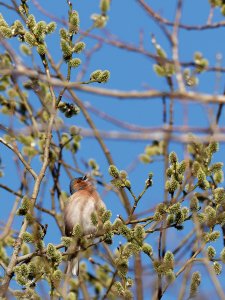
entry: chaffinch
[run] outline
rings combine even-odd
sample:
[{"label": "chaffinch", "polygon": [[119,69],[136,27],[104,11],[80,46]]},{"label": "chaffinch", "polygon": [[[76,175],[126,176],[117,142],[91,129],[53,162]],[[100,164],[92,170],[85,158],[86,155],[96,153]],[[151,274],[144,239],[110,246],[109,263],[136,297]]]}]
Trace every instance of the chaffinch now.
[{"label": "chaffinch", "polygon": [[[75,178],[71,180],[70,185],[70,191],[71,195],[66,204],[64,211],[64,216],[65,232],[66,236],[71,236],[73,229],[76,225],[80,225],[82,229],[83,235],[95,234],[97,231],[97,227],[91,223],[91,216],[94,212],[98,216],[99,210],[103,208],[105,209],[105,205],[90,179],[86,176],[83,177]],[[79,241],[77,241],[76,245],[70,246],[68,252],[73,252],[76,254],[68,256],[68,266],[67,273],[72,272],[72,274],[78,276],[79,272],[79,261],[78,252],[80,248],[79,245]]]}]

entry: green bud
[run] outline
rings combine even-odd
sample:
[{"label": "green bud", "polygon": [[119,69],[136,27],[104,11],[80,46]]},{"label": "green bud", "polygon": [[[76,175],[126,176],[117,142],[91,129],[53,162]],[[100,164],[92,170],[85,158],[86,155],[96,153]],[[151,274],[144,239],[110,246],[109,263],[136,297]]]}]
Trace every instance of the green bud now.
[{"label": "green bud", "polygon": [[147,164],[151,162],[152,162],[151,156],[150,158],[149,155],[145,154],[140,154],[139,156],[139,160],[143,163]]},{"label": "green bud", "polygon": [[93,72],[92,72],[90,76],[90,80],[94,80],[97,81],[102,72],[102,70],[97,70]]},{"label": "green bud", "polygon": [[79,131],[78,127],[77,127],[73,125],[73,126],[70,127],[70,133],[73,137],[73,135],[77,135],[79,132]]},{"label": "green bud", "polygon": [[83,231],[81,227],[82,226],[78,224],[76,225],[75,225],[72,232],[72,236],[73,236],[77,239],[81,237],[82,237],[83,233]]},{"label": "green bud", "polygon": [[188,218],[189,213],[189,209],[186,207],[182,207],[181,212],[183,216],[184,219]]},{"label": "green bud", "polygon": [[173,170],[170,168],[169,167],[166,171],[166,173],[167,177],[171,177],[173,174]]},{"label": "green bud", "polygon": [[206,221],[206,217],[204,213],[200,213],[198,214],[197,215],[198,221],[201,225],[202,224]]},{"label": "green bud", "polygon": [[65,39],[61,39],[60,41],[61,47],[63,54],[63,56],[66,61],[71,58],[72,54],[72,49]]},{"label": "green bud", "polygon": [[174,194],[174,193],[178,187],[179,184],[178,183],[176,179],[172,176],[170,180],[171,181],[166,181],[166,188],[170,194]]},{"label": "green bud", "polygon": [[175,223],[175,215],[173,214],[169,214],[166,219],[168,225],[170,225],[174,223]]},{"label": "green bud", "polygon": [[30,32],[26,32],[24,36],[24,39],[27,44],[32,47],[37,45],[37,42],[35,37]]},{"label": "green bud", "polygon": [[22,275],[25,277],[29,276],[28,275],[28,268],[27,264],[23,264],[19,266],[16,266],[14,269],[14,271],[16,274],[17,275],[21,274]]},{"label": "green bud", "polygon": [[215,270],[216,275],[220,275],[222,271],[222,265],[216,261],[213,263],[214,272]]},{"label": "green bud", "polygon": [[109,220],[110,220],[110,219],[112,215],[111,211],[110,210],[106,210],[101,217],[102,222],[104,223]]},{"label": "green bud", "polygon": [[21,52],[25,54],[26,55],[31,55],[31,51],[29,47],[26,45],[25,44],[21,44],[20,47]]},{"label": "green bud", "polygon": [[55,22],[51,22],[47,25],[46,29],[46,33],[49,34],[53,33],[56,29],[57,26]]},{"label": "green bud", "polygon": [[109,233],[112,231],[112,225],[110,221],[108,220],[105,222],[104,223],[103,228],[104,232]]},{"label": "green bud", "polygon": [[198,199],[195,195],[191,198],[190,203],[190,209],[193,213],[194,212],[198,211],[199,207],[199,200]]},{"label": "green bud", "polygon": [[162,58],[167,58],[167,56],[166,52],[162,49],[160,45],[157,45],[156,49],[157,55],[161,57]]},{"label": "green bud", "polygon": [[197,173],[197,176],[198,180],[200,183],[204,181],[206,179],[206,175],[200,167]]},{"label": "green bud", "polygon": [[65,28],[61,28],[60,31],[60,35],[61,39],[62,39],[66,41],[68,40],[68,35],[69,37],[68,33]]},{"label": "green bud", "polygon": [[78,67],[81,63],[81,60],[78,58],[72,58],[74,59],[70,59],[69,64],[70,67],[74,68]]},{"label": "green bud", "polygon": [[225,15],[225,7],[224,3],[221,7],[221,13],[224,17]]},{"label": "green bud", "polygon": [[94,211],[91,215],[91,223],[95,226],[99,225],[98,224],[98,218],[96,213]]},{"label": "green bud", "polygon": [[125,245],[123,249],[123,257],[127,259],[133,255],[137,255],[140,252],[141,248],[138,244],[137,246],[137,243],[133,242],[134,243],[129,242],[126,244]]},{"label": "green bud", "polygon": [[218,162],[218,163],[213,164],[210,166],[209,171],[211,174],[217,172],[217,171],[221,171],[222,167],[223,167],[223,163],[222,162]]},{"label": "green bud", "polygon": [[62,244],[66,247],[68,248],[71,244],[72,242],[72,238],[63,236],[64,237],[61,237]]},{"label": "green bud", "polygon": [[0,26],[0,35],[1,35],[5,38],[11,38],[12,36],[12,30],[9,28],[4,26]]},{"label": "green bud", "polygon": [[172,252],[171,251],[167,251],[165,254],[164,258],[163,259],[164,263],[171,269],[175,268],[174,267],[174,256]]},{"label": "green bud", "polygon": [[130,300],[134,299],[132,291],[131,291],[128,289],[127,288],[124,292],[124,299],[129,300]]},{"label": "green bud", "polygon": [[206,243],[211,242],[213,242],[217,240],[220,236],[220,232],[218,231],[212,231],[214,232],[204,234],[204,235],[203,237]]},{"label": "green bud", "polygon": [[157,64],[154,64],[153,67],[153,69],[157,75],[161,77],[165,77],[166,75],[166,73],[165,68]]},{"label": "green bud", "polygon": [[219,170],[215,172],[213,176],[213,177],[215,184],[218,184],[223,182],[224,180],[224,174],[222,170]]},{"label": "green bud", "polygon": [[225,211],[222,212],[217,215],[217,223],[221,225],[221,227],[225,225]]},{"label": "green bud", "polygon": [[80,21],[78,12],[77,11],[73,11],[70,16],[69,25],[69,32],[74,33],[72,34],[77,34],[79,30]]},{"label": "green bud", "polygon": [[223,248],[220,254],[221,261],[224,263],[225,263],[225,248]]},{"label": "green bud", "polygon": [[122,282],[117,281],[115,283],[114,281],[113,287],[115,288],[116,292],[118,295],[123,296],[124,294],[124,289],[121,283]]},{"label": "green bud", "polygon": [[75,293],[73,292],[69,292],[67,296],[66,295],[66,300],[77,300],[77,297]]},{"label": "green bud", "polygon": [[125,180],[124,186],[125,184],[126,188],[130,189],[131,187],[131,182],[129,180]]},{"label": "green bud", "polygon": [[47,25],[45,21],[41,21],[37,23],[34,29],[34,32],[37,38],[40,39],[44,39],[45,34]]},{"label": "green bud", "polygon": [[216,251],[214,247],[210,246],[208,246],[207,251],[208,258],[210,259],[210,260],[214,258],[216,254]]},{"label": "green bud", "polygon": [[61,252],[57,250],[53,258],[54,264],[56,266],[58,266],[62,261],[62,256]]},{"label": "green bud", "polygon": [[30,207],[30,199],[28,197],[24,196],[22,200],[21,207],[17,210],[17,214],[20,215],[26,215],[26,214],[28,211]]},{"label": "green bud", "polygon": [[206,179],[206,175],[201,168],[200,168],[197,173],[198,183],[199,187],[204,190],[206,190],[210,187],[209,183]]},{"label": "green bud", "polygon": [[116,218],[112,226],[113,230],[119,230],[121,226],[123,223],[121,220],[122,219]]},{"label": "green bud", "polygon": [[134,235],[137,240],[141,243],[143,243],[143,241],[145,237],[145,231],[143,227],[144,226],[142,226],[138,224],[138,225],[135,226],[134,231]]},{"label": "green bud", "polygon": [[131,236],[131,231],[126,225],[122,224],[119,229],[121,235],[125,237],[129,240],[130,240]]},{"label": "green bud", "polygon": [[23,241],[27,243],[33,243],[34,241],[34,239],[32,235],[28,232],[24,232],[22,236]]},{"label": "green bud", "polygon": [[164,67],[165,72],[165,76],[170,77],[175,73],[175,69],[174,64],[170,63],[166,63]]},{"label": "green bud", "polygon": [[47,51],[46,46],[42,44],[39,44],[37,48],[37,52],[41,55],[44,55]]},{"label": "green bud", "polygon": [[213,227],[216,223],[216,210],[210,206],[208,205],[207,207],[206,205],[205,212],[207,224],[209,227]]},{"label": "green bud", "polygon": [[211,142],[208,147],[209,147],[209,149],[211,153],[215,153],[218,152],[219,148],[219,143],[217,142]]},{"label": "green bud", "polygon": [[176,214],[179,210],[180,212],[181,206],[179,202],[176,203],[171,206],[167,208],[169,209],[167,209],[170,214]]},{"label": "green bud", "polygon": [[105,13],[109,10],[110,6],[110,0],[101,0],[100,3],[100,8],[103,13]]},{"label": "green bud", "polygon": [[192,167],[192,173],[194,177],[197,177],[198,172],[201,167],[199,163],[200,162],[194,161]]},{"label": "green bud", "polygon": [[165,214],[167,209],[167,207],[165,203],[159,203],[156,207],[156,212],[157,212],[161,215]]},{"label": "green bud", "polygon": [[194,297],[197,294],[198,288],[201,282],[201,277],[200,272],[196,271],[198,272],[195,272],[193,273],[191,278],[190,293],[190,297]]},{"label": "green bud", "polygon": [[170,283],[174,282],[174,281],[176,278],[176,276],[173,270],[172,271],[171,269],[167,271],[165,275],[166,277],[167,282]]},{"label": "green bud", "polygon": [[36,25],[36,21],[34,15],[30,14],[32,15],[29,15],[26,21],[26,23],[27,27],[31,30],[33,30]]},{"label": "green bud", "polygon": [[99,83],[105,83],[109,80],[110,76],[110,72],[107,70],[103,70],[105,71],[102,71],[97,80]]},{"label": "green bud", "polygon": [[34,278],[37,272],[38,271],[35,263],[31,261],[28,265],[28,269],[29,277],[30,277]]},{"label": "green bud", "polygon": [[153,215],[153,220],[156,221],[160,221],[162,219],[162,215],[158,212],[155,212],[154,217]]},{"label": "green bud", "polygon": [[9,26],[3,17],[1,13],[0,15],[0,26],[9,27]]},{"label": "green bud", "polygon": [[54,257],[57,250],[53,244],[49,243],[47,246],[47,250],[46,253],[48,258],[52,259]]},{"label": "green bud", "polygon": [[178,160],[177,155],[174,151],[170,153],[169,156],[169,160],[171,164],[175,164]]},{"label": "green bud", "polygon": [[52,279],[55,285],[58,285],[63,277],[63,273],[59,270],[58,270],[54,271],[54,272],[52,276]]},{"label": "green bud", "polygon": [[116,260],[115,259],[116,266],[119,272],[120,275],[121,273],[122,277],[125,277],[128,271],[128,261],[129,260],[120,258]]},{"label": "green bud", "polygon": [[13,29],[13,34],[19,34],[19,33],[23,34],[24,32],[24,28],[22,24],[19,20],[16,20],[11,28]]},{"label": "green bud", "polygon": [[115,165],[110,165],[108,171],[111,176],[115,178],[118,178],[119,176],[119,171],[116,167]]},{"label": "green bud", "polygon": [[126,171],[125,170],[121,170],[119,173],[119,177],[123,180],[126,180],[128,175]]},{"label": "green bud", "polygon": [[206,214],[208,218],[215,218],[216,217],[216,213],[215,209],[208,205],[209,206],[206,206],[205,210],[205,214]]},{"label": "green bud", "polygon": [[153,251],[152,246],[146,243],[144,243],[142,247],[142,251],[150,257],[154,256],[153,255]]},{"label": "green bud", "polygon": [[106,244],[111,245],[113,241],[112,240],[114,234],[111,232],[105,232],[104,237],[104,241]]},{"label": "green bud", "polygon": [[187,164],[185,160],[184,160],[180,162],[178,166],[178,173],[183,174],[185,172]]},{"label": "green bud", "polygon": [[91,18],[94,22],[94,26],[97,28],[101,28],[105,27],[106,23],[107,23],[108,17],[104,16],[105,15],[93,14],[91,17]]},{"label": "green bud", "polygon": [[75,44],[73,48],[73,52],[77,53],[81,53],[85,48],[85,43],[83,42],[79,42]]}]

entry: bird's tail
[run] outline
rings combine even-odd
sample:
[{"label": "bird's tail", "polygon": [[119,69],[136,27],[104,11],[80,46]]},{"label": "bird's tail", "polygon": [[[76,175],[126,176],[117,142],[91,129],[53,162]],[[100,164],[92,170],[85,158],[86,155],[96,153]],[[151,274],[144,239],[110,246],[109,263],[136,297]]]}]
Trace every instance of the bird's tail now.
[{"label": "bird's tail", "polygon": [[79,253],[80,247],[77,247],[76,252],[77,253],[73,255],[69,255],[68,260],[67,272],[65,273],[70,274],[72,273],[74,276],[78,276],[79,274]]}]

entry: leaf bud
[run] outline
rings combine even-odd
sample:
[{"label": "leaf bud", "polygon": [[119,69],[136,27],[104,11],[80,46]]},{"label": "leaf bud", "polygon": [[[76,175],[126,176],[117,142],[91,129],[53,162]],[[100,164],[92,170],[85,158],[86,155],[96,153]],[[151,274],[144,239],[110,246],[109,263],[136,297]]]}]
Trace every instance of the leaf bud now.
[{"label": "leaf bud", "polygon": [[216,275],[220,275],[222,271],[222,266],[219,262],[215,261],[213,264],[213,268],[216,274]]},{"label": "leaf bud", "polygon": [[79,42],[75,44],[73,48],[73,52],[77,53],[81,53],[85,48],[85,43],[83,42]]},{"label": "leaf bud", "polygon": [[78,58],[73,58],[69,60],[69,66],[73,68],[74,68],[78,67],[81,63],[81,60]]},{"label": "leaf bud", "polygon": [[225,248],[223,248],[220,254],[221,261],[224,263],[225,263]]},{"label": "leaf bud", "polygon": [[30,14],[32,15],[29,15],[26,21],[26,26],[27,24],[28,29],[33,30],[36,25],[36,21],[34,15]]},{"label": "leaf bud", "polygon": [[29,32],[26,32],[24,36],[24,39],[27,44],[29,44],[30,47],[36,46],[37,44],[36,38]]},{"label": "leaf bud", "polygon": [[200,272],[196,271],[198,272],[195,272],[192,274],[190,288],[190,297],[194,297],[197,294],[198,288],[201,282],[201,276]]},{"label": "leaf bud", "polygon": [[111,176],[115,178],[119,178],[119,171],[116,167],[115,165],[110,165],[108,171]]},{"label": "leaf bud", "polygon": [[144,243],[142,247],[142,251],[147,255],[150,257],[154,256],[153,255],[153,251],[152,246],[146,243]]},{"label": "leaf bud", "polygon": [[180,212],[181,206],[179,202],[176,203],[171,206],[167,208],[169,209],[167,209],[170,214],[176,214],[179,210]]},{"label": "leaf bud", "polygon": [[102,222],[104,223],[108,221],[108,219],[109,221],[112,215],[111,211],[110,210],[106,210],[101,217]]},{"label": "leaf bud", "polygon": [[207,251],[207,255],[210,260],[214,258],[216,254],[216,251],[214,247],[212,246],[208,246]]},{"label": "leaf bud", "polygon": [[100,8],[103,13],[105,13],[109,10],[110,6],[110,0],[101,0],[100,3]]},{"label": "leaf bud", "polygon": [[177,155],[173,150],[169,155],[169,160],[171,164],[175,164],[178,160]]},{"label": "leaf bud", "polygon": [[73,34],[77,34],[79,30],[80,21],[78,12],[77,11],[73,11],[70,16],[69,23],[69,32],[71,32]]}]

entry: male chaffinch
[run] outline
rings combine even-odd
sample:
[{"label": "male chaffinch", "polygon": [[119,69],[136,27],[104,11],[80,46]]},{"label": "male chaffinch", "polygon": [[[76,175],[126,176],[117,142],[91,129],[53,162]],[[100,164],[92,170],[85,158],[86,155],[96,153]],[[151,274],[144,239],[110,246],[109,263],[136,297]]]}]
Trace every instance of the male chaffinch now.
[{"label": "male chaffinch", "polygon": [[[91,181],[87,176],[82,177],[71,179],[70,186],[70,191],[71,195],[68,200],[65,207],[64,212],[65,235],[71,236],[73,229],[76,225],[80,225],[82,229],[83,235],[95,234],[97,230],[96,226],[93,225],[91,221],[91,216],[94,212],[98,217],[98,213],[101,208],[105,208],[105,204],[101,199],[99,195]],[[69,247],[68,252],[75,251],[75,254],[68,257],[68,268],[67,272],[72,272],[72,274],[78,276],[79,272],[79,260],[78,256],[79,246],[79,241],[77,244]]]}]

